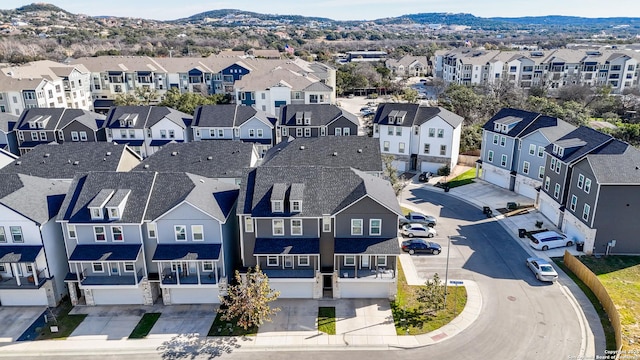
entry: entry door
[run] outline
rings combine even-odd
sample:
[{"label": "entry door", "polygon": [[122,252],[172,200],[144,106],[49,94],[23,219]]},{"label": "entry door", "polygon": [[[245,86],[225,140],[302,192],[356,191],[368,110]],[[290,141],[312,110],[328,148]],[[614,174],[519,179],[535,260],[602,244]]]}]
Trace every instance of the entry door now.
[{"label": "entry door", "polygon": [[332,275],[323,275],[323,289],[326,290],[331,290],[332,288]]}]

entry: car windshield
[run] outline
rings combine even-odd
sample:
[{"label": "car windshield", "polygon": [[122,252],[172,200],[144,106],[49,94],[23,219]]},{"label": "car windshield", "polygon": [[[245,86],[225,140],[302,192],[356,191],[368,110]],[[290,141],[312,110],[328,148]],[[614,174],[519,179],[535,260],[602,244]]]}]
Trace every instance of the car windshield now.
[{"label": "car windshield", "polygon": [[540,268],[542,272],[553,272],[553,268],[551,266],[547,265],[541,265]]}]

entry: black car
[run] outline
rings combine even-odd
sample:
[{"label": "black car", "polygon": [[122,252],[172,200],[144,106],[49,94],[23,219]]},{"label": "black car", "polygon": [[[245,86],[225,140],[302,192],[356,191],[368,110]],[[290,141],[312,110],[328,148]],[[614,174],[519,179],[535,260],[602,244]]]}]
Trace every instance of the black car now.
[{"label": "black car", "polygon": [[403,251],[410,253],[408,254],[421,253],[430,253],[436,255],[441,252],[441,247],[438,243],[430,242],[424,239],[409,239],[411,240],[403,241],[401,246]]},{"label": "black car", "polygon": [[430,172],[422,172],[419,176],[418,180],[420,181],[418,182],[428,182],[432,176],[432,173]]}]

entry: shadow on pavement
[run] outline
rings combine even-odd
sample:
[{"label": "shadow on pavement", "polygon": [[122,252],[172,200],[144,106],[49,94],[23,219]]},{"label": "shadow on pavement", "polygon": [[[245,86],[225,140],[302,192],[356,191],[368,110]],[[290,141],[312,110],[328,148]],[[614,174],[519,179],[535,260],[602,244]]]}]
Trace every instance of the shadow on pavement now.
[{"label": "shadow on pavement", "polygon": [[196,334],[180,334],[162,343],[157,349],[160,354],[162,359],[167,360],[196,359],[211,359],[222,356],[230,353],[234,350],[242,347],[237,337],[215,337],[217,338],[202,337]]}]

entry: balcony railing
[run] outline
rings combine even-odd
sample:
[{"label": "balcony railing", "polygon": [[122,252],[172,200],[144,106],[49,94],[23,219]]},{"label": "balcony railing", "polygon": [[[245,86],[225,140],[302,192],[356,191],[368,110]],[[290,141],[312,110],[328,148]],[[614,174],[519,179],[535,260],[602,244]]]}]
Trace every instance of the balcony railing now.
[{"label": "balcony railing", "polygon": [[395,271],[392,269],[381,268],[376,269],[362,268],[357,270],[353,268],[341,268],[337,271],[340,278],[358,278],[377,279],[390,280],[395,278]]},{"label": "balcony railing", "polygon": [[312,269],[276,269],[262,269],[263,273],[269,278],[314,278],[316,272]]},{"label": "balcony railing", "polygon": [[213,285],[217,284],[215,272],[211,272],[184,274],[177,274],[169,269],[165,269],[162,274],[161,281],[162,285],[199,285],[197,284],[206,285]]},{"label": "balcony railing", "polygon": [[18,280],[16,277],[12,277],[0,276],[0,289],[36,289],[43,285],[47,278],[41,274],[36,277],[32,276],[32,275],[24,277],[23,276],[19,277],[20,285],[18,285]]},{"label": "balcony railing", "polygon": [[144,277],[144,269],[139,269],[136,274],[114,275],[92,275],[81,277],[81,282],[79,283],[83,286],[120,286],[124,285],[137,286],[141,282]]}]

